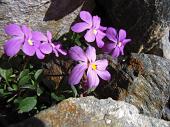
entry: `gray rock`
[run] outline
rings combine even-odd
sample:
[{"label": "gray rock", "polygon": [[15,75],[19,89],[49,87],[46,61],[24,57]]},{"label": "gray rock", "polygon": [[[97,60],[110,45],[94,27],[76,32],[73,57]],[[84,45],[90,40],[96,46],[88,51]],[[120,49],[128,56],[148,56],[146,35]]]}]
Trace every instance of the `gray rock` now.
[{"label": "gray rock", "polygon": [[[135,104],[141,111],[141,113],[158,118],[161,118],[162,116],[163,110],[168,102],[168,100],[170,96],[170,70],[170,61],[163,58],[152,55],[148,55],[140,54],[142,55],[132,54],[131,60],[136,60],[142,63],[140,64],[143,65],[143,72],[136,76],[135,75],[133,81],[130,85],[129,83],[128,94],[129,95],[125,98],[126,102],[128,102],[132,104]],[[132,64],[132,69],[136,69],[135,68]]]},{"label": "gray rock", "polygon": [[104,98],[111,97],[118,100],[122,100],[134,105],[138,108],[141,114],[143,114],[157,118],[162,118],[166,108],[170,108],[167,103],[170,96],[170,60],[160,57],[154,55],[140,54],[132,54],[130,58],[124,62],[123,61],[123,65],[120,61],[117,66],[112,66],[116,69],[112,70],[111,69],[112,75],[112,80],[109,84],[103,85],[102,85],[97,89],[97,93],[98,91],[100,97]]},{"label": "gray rock", "polygon": [[170,29],[167,29],[165,33],[165,34],[161,40],[163,52],[163,56],[168,59],[170,59]]},{"label": "gray rock", "polygon": [[168,104],[167,107],[164,108],[164,112],[162,118],[166,120],[170,120],[170,106]]},{"label": "gray rock", "polygon": [[146,116],[139,114],[138,109],[134,106],[130,104],[126,103],[122,101],[115,101],[110,98],[108,99],[103,100],[99,100],[93,97],[86,97],[82,98],[71,98],[62,102],[59,104],[41,112],[38,114],[33,118],[25,121],[16,125],[9,126],[12,127],[64,127],[168,127],[170,126],[170,122],[165,121]]},{"label": "gray rock", "polygon": [[97,0],[98,4],[103,11],[102,12],[105,17],[105,19],[107,19],[106,23],[111,26],[115,26],[117,28],[123,28],[127,29],[128,33],[128,35],[132,38],[133,42],[128,46],[128,51],[131,52],[149,52],[157,45],[158,45],[160,39],[162,38],[166,31],[165,31],[170,25],[170,1],[168,0],[129,0],[131,1],[125,0],[109,0],[105,1],[101,0]]}]

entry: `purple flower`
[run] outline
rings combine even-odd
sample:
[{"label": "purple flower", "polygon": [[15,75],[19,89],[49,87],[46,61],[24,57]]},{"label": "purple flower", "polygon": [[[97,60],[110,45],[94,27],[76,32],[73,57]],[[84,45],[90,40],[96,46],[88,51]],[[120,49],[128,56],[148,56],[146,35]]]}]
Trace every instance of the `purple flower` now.
[{"label": "purple flower", "polygon": [[119,30],[119,33],[117,33],[117,31],[113,28],[111,27],[107,29],[106,34],[107,37],[111,42],[105,45],[104,47],[104,51],[107,53],[111,53],[112,57],[115,58],[113,57],[118,57],[120,55],[124,55],[124,51],[123,51],[126,44],[132,40],[130,39],[126,39],[126,31],[122,29]]},{"label": "purple flower", "polygon": [[29,56],[33,56],[35,53],[39,59],[44,59],[45,55],[43,52],[49,49],[51,47],[46,43],[45,43],[46,45],[46,49],[41,49],[41,47],[42,43],[40,42],[48,42],[47,41],[47,39],[45,35],[40,32],[31,32],[31,29],[30,29],[24,25],[23,24],[22,29],[25,35],[25,38],[24,43],[22,49],[25,54]]},{"label": "purple flower", "polygon": [[104,43],[102,39],[104,38],[106,34],[102,31],[106,30],[106,27],[104,27],[100,26],[101,19],[99,18],[101,17],[96,16],[92,16],[89,12],[85,11],[81,11],[80,13],[80,17],[83,21],[84,22],[77,23],[71,27],[72,31],[77,32],[75,33],[80,33],[86,30],[87,30],[87,31],[84,37],[87,42],[94,42],[96,40],[97,45],[100,49],[101,48],[104,46]]},{"label": "purple flower", "polygon": [[[4,45],[4,49],[6,54],[11,57],[15,56],[20,50],[22,47],[22,50],[25,54],[29,56],[33,56],[35,53],[39,59],[43,59],[45,56],[42,52],[42,51],[44,52],[44,49],[41,49],[41,42],[46,42],[47,40],[47,38],[40,32],[32,32],[30,28],[29,28],[24,25],[20,27],[19,25],[15,24],[10,24],[6,26],[5,29],[6,34],[12,36],[12,39],[8,40]],[[46,48],[45,50],[48,50],[49,48],[49,47],[46,43]]]},{"label": "purple flower", "polygon": [[[52,43],[52,36],[51,32],[47,31],[47,41],[48,39],[47,43],[44,43],[41,45],[41,49],[43,49],[42,53],[43,52],[45,54],[51,54],[49,53],[54,52],[57,58],[58,56],[59,58],[59,53],[61,53],[63,55],[67,55],[67,53],[63,50],[61,48],[61,44],[59,43]],[[47,49],[46,46],[49,45],[50,46],[48,50],[45,49]]]},{"label": "purple flower", "polygon": [[24,39],[25,39],[24,34],[21,28],[21,27],[16,24],[11,24],[7,25],[4,29],[6,33],[7,34],[13,37],[9,40],[5,42],[4,46],[4,50],[5,54],[11,57],[15,56],[20,50],[22,43],[23,45]]},{"label": "purple flower", "polygon": [[110,80],[111,76],[109,72],[106,69],[106,68],[108,65],[108,61],[105,59],[96,61],[96,51],[94,47],[90,46],[87,49],[85,53],[79,46],[74,46],[69,50],[69,54],[72,59],[79,62],[79,64],[74,67],[69,76],[69,84],[74,85],[78,84],[83,76],[86,70],[87,70],[87,74],[86,72],[87,78],[87,84],[86,84],[88,88],[96,88],[98,86],[99,82],[99,77],[103,79],[104,80]]}]

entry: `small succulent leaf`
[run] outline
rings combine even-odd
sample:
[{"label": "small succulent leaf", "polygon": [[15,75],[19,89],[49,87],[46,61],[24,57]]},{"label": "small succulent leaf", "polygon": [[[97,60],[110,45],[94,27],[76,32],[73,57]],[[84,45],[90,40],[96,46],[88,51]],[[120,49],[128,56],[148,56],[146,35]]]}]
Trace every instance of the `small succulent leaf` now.
[{"label": "small succulent leaf", "polygon": [[37,98],[35,97],[27,97],[25,98],[21,101],[20,102],[18,107],[19,111],[19,113],[22,113],[32,111],[30,110],[34,109],[35,105],[36,107],[37,102]]},{"label": "small succulent leaf", "polygon": [[65,99],[65,96],[63,95],[58,96],[54,93],[51,93],[51,97],[56,101],[61,101]]},{"label": "small succulent leaf", "polygon": [[37,96],[40,96],[43,92],[43,91],[38,85],[37,87]]},{"label": "small succulent leaf", "polygon": [[43,73],[43,69],[38,69],[40,70],[37,70],[34,76],[34,77],[37,81],[38,79],[41,75]]},{"label": "small succulent leaf", "polygon": [[23,77],[19,80],[18,84],[21,86],[25,85],[30,83],[30,77],[31,76],[27,75]]},{"label": "small succulent leaf", "polygon": [[8,80],[12,74],[12,72],[13,72],[11,68],[9,69],[4,69],[0,68],[0,75],[6,80]]},{"label": "small succulent leaf", "polygon": [[19,81],[22,77],[29,75],[29,69],[24,69],[20,74],[18,78]]}]

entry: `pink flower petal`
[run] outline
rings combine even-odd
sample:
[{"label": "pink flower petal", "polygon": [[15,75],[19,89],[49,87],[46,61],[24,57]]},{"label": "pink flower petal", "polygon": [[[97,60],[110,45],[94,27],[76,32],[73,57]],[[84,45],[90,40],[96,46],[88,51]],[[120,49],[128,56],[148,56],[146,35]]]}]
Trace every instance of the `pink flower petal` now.
[{"label": "pink flower petal", "polygon": [[120,29],[119,32],[119,41],[122,42],[126,37],[126,31],[122,29]]},{"label": "pink flower petal", "polygon": [[109,53],[113,51],[113,50],[116,46],[116,43],[109,43],[104,45],[103,50],[105,53]]},{"label": "pink flower petal", "polygon": [[81,19],[89,24],[93,23],[92,22],[92,17],[90,13],[86,11],[81,11],[80,13],[80,17]]},{"label": "pink flower petal", "polygon": [[94,70],[93,71],[91,67],[89,67],[87,73],[87,86],[90,88],[96,88],[99,84],[99,77],[98,77],[96,72]]},{"label": "pink flower petal", "polygon": [[76,61],[82,61],[87,62],[87,58],[83,50],[81,50],[83,49],[78,46],[73,46],[75,47],[71,47],[69,51],[69,54],[72,59]]},{"label": "pink flower petal", "polygon": [[104,46],[104,41],[102,39],[98,38],[96,38],[96,42],[98,47],[101,48]]},{"label": "pink flower petal", "polygon": [[103,60],[99,60],[95,61],[95,63],[97,66],[97,70],[106,70],[106,68],[108,65],[108,60],[104,59]]},{"label": "pink flower petal", "polygon": [[105,36],[106,34],[99,30],[98,31],[98,32],[96,36],[96,42],[98,47],[101,48],[104,46],[104,41],[102,40]]},{"label": "pink flower petal", "polygon": [[26,40],[22,48],[22,49],[25,54],[29,56],[33,56],[34,55],[36,50],[34,46],[33,45],[29,45],[29,44]]},{"label": "pink flower petal", "polygon": [[53,51],[54,52],[56,57],[59,57],[58,51],[54,48]]},{"label": "pink flower petal", "polygon": [[116,47],[113,51],[111,55],[112,55],[113,58],[118,57],[120,55],[120,51],[119,47]]},{"label": "pink flower petal", "polygon": [[123,45],[125,45],[132,40],[130,39],[125,39],[122,41]]},{"label": "pink flower petal", "polygon": [[101,18],[97,16],[93,16],[93,28],[95,29],[99,29],[101,20]]},{"label": "pink flower petal", "polygon": [[53,41],[52,40],[52,35],[50,31],[47,31],[47,37],[49,42]]},{"label": "pink flower petal", "polygon": [[38,48],[36,51],[36,55],[38,58],[39,59],[44,59],[45,57],[45,56]]},{"label": "pink flower petal", "polygon": [[103,31],[107,30],[107,27],[100,26],[99,29],[99,30]]},{"label": "pink flower petal", "polygon": [[23,38],[22,38],[17,37],[13,38],[9,40],[6,42],[5,41],[4,47],[4,51],[7,56],[13,57],[14,56],[19,52],[22,45],[24,41]]},{"label": "pink flower petal", "polygon": [[67,55],[67,52],[59,48],[57,49],[58,51],[59,52],[63,55]]},{"label": "pink flower petal", "polygon": [[89,30],[88,30],[84,37],[87,42],[94,42],[95,40],[95,34],[94,34],[92,29],[91,29]]},{"label": "pink flower petal", "polygon": [[120,54],[123,55],[124,55],[124,46],[122,46],[118,49],[120,49]]},{"label": "pink flower petal", "polygon": [[96,58],[96,49],[94,47],[90,46],[88,46],[88,48],[86,50],[86,55],[89,61],[91,62],[95,62]]},{"label": "pink flower petal", "polygon": [[100,70],[96,70],[96,71],[100,78],[102,78],[104,80],[110,80],[111,78],[111,76],[109,72],[105,70],[101,71]]},{"label": "pink flower petal", "polygon": [[43,33],[35,31],[36,32],[32,32],[32,40],[37,41],[46,41],[47,43],[47,38]]},{"label": "pink flower petal", "polygon": [[43,42],[45,43],[41,43],[39,48],[42,53],[46,54],[50,54],[52,51],[52,46],[47,42]]},{"label": "pink flower petal", "polygon": [[90,28],[90,25],[85,22],[80,22],[82,23],[77,23],[71,27],[71,29],[73,32],[80,33]]},{"label": "pink flower petal", "polygon": [[117,43],[118,39],[117,41],[117,32],[114,28],[110,27],[109,27],[106,32],[106,35],[108,39],[112,41]]},{"label": "pink flower petal", "polygon": [[76,65],[71,72],[69,76],[69,77],[68,81],[70,85],[74,85],[78,84],[83,76],[84,73],[87,68],[87,65],[83,63]]},{"label": "pink flower petal", "polygon": [[24,33],[26,38],[29,39],[33,38],[32,37],[31,29],[29,28],[25,25],[23,25],[22,28],[23,33]]},{"label": "pink flower petal", "polygon": [[7,34],[13,36],[24,36],[24,34],[21,29],[19,25],[15,24],[10,24],[8,25],[4,28],[6,33]]}]

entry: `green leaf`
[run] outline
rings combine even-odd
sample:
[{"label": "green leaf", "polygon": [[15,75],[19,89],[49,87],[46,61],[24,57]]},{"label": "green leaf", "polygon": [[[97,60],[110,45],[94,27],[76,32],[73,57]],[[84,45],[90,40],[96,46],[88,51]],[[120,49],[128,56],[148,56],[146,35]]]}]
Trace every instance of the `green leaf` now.
[{"label": "green leaf", "polygon": [[36,105],[37,103],[37,98],[35,97],[27,97],[25,98],[21,101],[20,101],[18,109],[19,109],[19,113],[28,112],[32,110]]},{"label": "green leaf", "polygon": [[61,101],[65,99],[65,96],[63,95],[58,96],[54,93],[51,93],[51,97],[55,100],[57,101]]},{"label": "green leaf", "polygon": [[4,93],[4,89],[0,89],[0,95],[3,95]]},{"label": "green leaf", "polygon": [[34,90],[37,88],[33,85],[27,84],[23,85],[19,88],[23,89],[27,89]]},{"label": "green leaf", "polygon": [[74,88],[76,87],[72,85],[71,87],[74,94],[74,97],[77,97],[78,93],[76,88]]},{"label": "green leaf", "polygon": [[11,78],[15,78],[16,76],[16,74],[14,74],[9,77]]},{"label": "green leaf", "polygon": [[0,75],[6,80],[8,80],[12,74],[12,69],[11,68],[9,69],[4,69],[0,68]]},{"label": "green leaf", "polygon": [[13,93],[9,92],[5,92],[4,89],[0,89],[0,95],[2,95],[4,97],[9,95]]},{"label": "green leaf", "polygon": [[20,74],[18,78],[19,81],[22,77],[29,75],[29,69],[24,69]]},{"label": "green leaf", "polygon": [[40,96],[43,92],[43,91],[38,85],[37,87],[37,95]]},{"label": "green leaf", "polygon": [[80,35],[77,35],[75,39],[75,43],[79,46],[81,46],[80,36],[81,37]]},{"label": "green leaf", "polygon": [[25,76],[20,79],[18,84],[21,86],[24,85],[29,84],[30,80],[30,76],[28,75]]},{"label": "green leaf", "polygon": [[10,93],[11,92],[13,91],[12,87],[8,86],[10,87],[7,87],[7,89]]},{"label": "green leaf", "polygon": [[7,100],[8,103],[15,99],[15,98],[17,95],[17,94],[11,97],[11,98]]},{"label": "green leaf", "polygon": [[37,80],[39,78],[43,71],[43,69],[38,69],[40,70],[37,70],[34,76],[35,79]]},{"label": "green leaf", "polygon": [[12,87],[14,91],[17,91],[18,90],[18,86],[16,84],[12,84]]},{"label": "green leaf", "polygon": [[22,97],[18,97],[14,99],[14,104],[19,105],[19,103],[23,100]]}]

